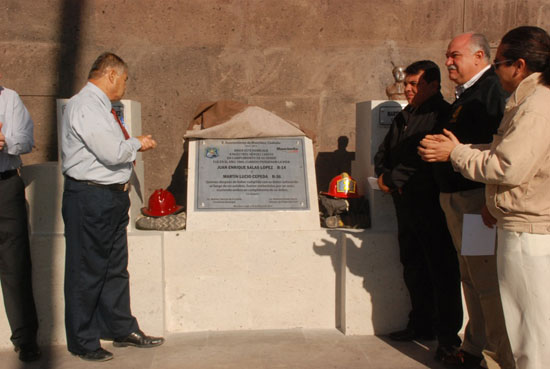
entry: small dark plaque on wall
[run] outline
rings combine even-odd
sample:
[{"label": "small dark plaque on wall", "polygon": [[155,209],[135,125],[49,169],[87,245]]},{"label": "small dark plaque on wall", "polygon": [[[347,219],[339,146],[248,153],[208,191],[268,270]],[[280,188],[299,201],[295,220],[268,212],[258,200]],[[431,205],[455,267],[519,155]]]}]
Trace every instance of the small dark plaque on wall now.
[{"label": "small dark plaque on wall", "polygon": [[310,206],[309,202],[304,138],[292,138],[232,139],[206,139],[198,141],[196,160],[196,190],[195,211],[288,210],[309,210]]}]

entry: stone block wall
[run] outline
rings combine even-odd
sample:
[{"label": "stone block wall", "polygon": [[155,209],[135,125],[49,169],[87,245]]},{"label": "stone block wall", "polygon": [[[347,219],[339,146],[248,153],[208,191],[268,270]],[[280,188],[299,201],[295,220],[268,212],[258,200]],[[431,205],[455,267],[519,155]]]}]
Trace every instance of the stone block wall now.
[{"label": "stone block wall", "polygon": [[[143,133],[152,133],[160,144],[156,150],[144,154],[147,196],[156,188],[167,187],[182,152],[182,136],[199,102],[226,99],[238,100],[263,107],[316,133],[315,150],[318,157],[318,172],[328,179],[347,167],[355,149],[355,102],[385,98],[385,87],[392,82],[392,64],[405,65],[415,60],[429,58],[443,66],[446,47],[453,35],[470,30],[486,33],[495,48],[504,32],[515,26],[529,24],[550,28],[550,3],[545,0],[260,0],[134,0],[130,1],[116,0],[3,0],[0,5],[0,83],[19,92],[34,118],[36,126],[36,146],[34,152],[23,157],[26,164],[56,160],[57,147],[55,109],[55,98],[71,97],[85,82],[89,68],[99,53],[109,49],[124,58],[130,66],[130,76],[126,98],[142,102]],[[450,101],[452,87],[443,72],[443,93]],[[348,144],[337,150],[339,137],[347,138]]]}]

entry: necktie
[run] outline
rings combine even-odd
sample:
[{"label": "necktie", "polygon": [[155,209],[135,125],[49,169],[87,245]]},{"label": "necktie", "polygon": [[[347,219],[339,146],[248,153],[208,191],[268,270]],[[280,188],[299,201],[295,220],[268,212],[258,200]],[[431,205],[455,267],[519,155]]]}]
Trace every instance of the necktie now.
[{"label": "necktie", "polygon": [[115,110],[113,109],[112,108],[111,112],[113,115],[115,119],[119,125],[124,135],[125,139],[129,139],[130,137],[127,131],[124,126],[121,122],[117,115]]},{"label": "necktie", "polygon": [[[130,138],[130,137],[126,129],[118,117],[115,110],[113,109],[111,109],[111,113],[112,113],[115,119],[119,125],[121,129],[126,140]],[[135,167],[135,160],[133,163]]]}]

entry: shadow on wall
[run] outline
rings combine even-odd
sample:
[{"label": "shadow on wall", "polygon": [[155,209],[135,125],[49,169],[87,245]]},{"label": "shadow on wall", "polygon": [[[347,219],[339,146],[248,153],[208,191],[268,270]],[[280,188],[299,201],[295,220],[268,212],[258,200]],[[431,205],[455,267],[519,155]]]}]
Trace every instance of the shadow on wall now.
[{"label": "shadow on wall", "polygon": [[[57,162],[49,162],[44,164],[39,164],[23,167],[22,174],[26,188],[28,204],[35,204],[29,210],[29,225],[31,248],[31,255],[33,267],[33,287],[37,312],[39,321],[38,342],[42,350],[41,368],[50,368],[54,365],[49,361],[51,346],[57,343],[55,327],[64,327],[62,317],[56,316],[55,311],[63,311],[63,300],[59,301],[58,296],[62,295],[63,277],[63,270],[55,270],[54,265],[59,265],[58,259],[63,258],[63,249],[54,241],[63,237],[59,222],[61,218],[59,212],[61,207],[59,195],[63,186],[63,178],[60,174]],[[58,237],[51,236],[58,233]]]},{"label": "shadow on wall", "polygon": [[332,152],[319,152],[316,159],[315,165],[318,191],[327,191],[331,179],[343,172],[346,172],[351,175],[351,164],[355,157],[355,152],[348,152],[346,149],[349,143],[349,138],[346,136],[340,136],[338,139],[338,149]]},{"label": "shadow on wall", "polygon": [[[26,178],[26,188],[32,185],[36,187],[31,191],[27,191],[27,197],[31,193],[32,198],[28,198],[29,202],[36,204],[41,200],[47,199],[48,203],[42,203],[39,210],[42,218],[35,229],[31,229],[31,251],[33,266],[33,286],[39,320],[38,342],[42,350],[42,357],[40,361],[40,368],[49,369],[55,365],[51,362],[51,347],[55,342],[54,326],[64,326],[63,322],[59,322],[59,317],[54,316],[54,311],[64,311],[57,306],[65,301],[54,301],[54,296],[59,295],[58,288],[63,288],[62,271],[53,270],[54,261],[64,249],[58,250],[53,242],[45,244],[44,239],[54,240],[54,237],[40,237],[40,233],[51,234],[59,233],[55,219],[61,219],[59,199],[54,193],[58,193],[63,184],[62,176],[57,175],[55,181],[50,182],[51,178],[46,177]],[[58,31],[59,37],[59,52],[57,62],[57,88],[56,95],[52,100],[52,111],[56,112],[56,98],[63,98],[72,96],[75,91],[76,79],[76,67],[80,55],[81,35],[84,10],[87,4],[86,0],[75,1],[69,0],[63,0]],[[49,157],[57,158],[57,145],[52,145],[52,152]],[[57,123],[55,113],[51,125],[57,128]],[[51,136],[54,141],[57,137],[56,128]],[[51,196],[44,194],[44,191],[53,191]],[[40,171],[30,173],[45,174]],[[20,368],[28,367],[21,363]],[[57,163],[45,163],[57,166]],[[39,227],[38,234],[33,235],[36,231]]]},{"label": "shadow on wall", "polygon": [[[372,325],[372,331],[377,335],[384,335],[406,323],[408,295],[402,282],[402,272],[397,249],[390,246],[395,240],[394,234],[388,234],[377,236],[368,230],[362,231],[348,231],[341,229],[328,232],[332,238],[324,241],[322,245],[313,244],[313,249],[316,254],[323,256],[330,256],[336,277],[336,313],[335,319],[337,328],[346,333],[348,325],[355,326],[361,325],[363,331],[369,330],[369,319]],[[362,286],[357,288],[358,280],[352,276],[362,277]]]},{"label": "shadow on wall", "polygon": [[186,138],[183,145],[183,151],[179,161],[172,175],[171,182],[167,189],[169,191],[173,194],[177,205],[183,206],[185,210],[187,203],[187,181],[188,159],[189,142]]},{"label": "shadow on wall", "polygon": [[321,244],[313,244],[313,250],[318,256],[330,256],[335,273],[335,327],[346,334],[368,334],[372,332],[381,338],[385,343],[428,368],[443,369],[443,364],[435,360],[437,341],[396,342],[385,336],[390,332],[401,329],[407,324],[410,307],[410,300],[403,281],[403,271],[400,261],[395,232],[352,231],[340,229],[328,231],[330,237]]}]

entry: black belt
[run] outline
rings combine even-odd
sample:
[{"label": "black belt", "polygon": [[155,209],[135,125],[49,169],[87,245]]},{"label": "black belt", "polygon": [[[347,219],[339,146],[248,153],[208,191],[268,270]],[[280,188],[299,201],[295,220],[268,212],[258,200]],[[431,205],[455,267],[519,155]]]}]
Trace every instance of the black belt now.
[{"label": "black belt", "polygon": [[10,170],[2,172],[0,172],[0,180],[3,180],[8,179],[12,177],[17,175],[18,173],[18,172],[15,168],[14,170]]},{"label": "black belt", "polygon": [[83,183],[92,186],[108,189],[112,191],[125,192],[127,191],[129,187],[129,183],[119,184],[101,184],[90,181],[84,180],[77,180],[69,176],[66,176],[66,178],[76,182]]}]

